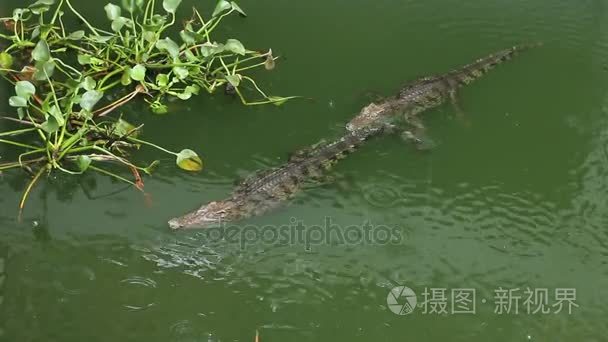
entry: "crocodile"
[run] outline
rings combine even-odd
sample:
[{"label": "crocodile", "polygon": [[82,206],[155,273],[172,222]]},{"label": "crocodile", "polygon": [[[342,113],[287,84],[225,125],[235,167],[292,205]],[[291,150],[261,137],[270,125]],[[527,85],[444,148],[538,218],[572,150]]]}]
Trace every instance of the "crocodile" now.
[{"label": "crocodile", "polygon": [[385,126],[389,128],[396,128],[395,124],[402,119],[413,129],[402,132],[405,139],[422,143],[425,131],[425,127],[420,120],[419,114],[425,111],[439,106],[448,100],[451,100],[458,113],[461,113],[457,100],[456,93],[459,88],[472,82],[500,64],[510,59],[520,52],[541,44],[537,44],[519,45],[502,50],[444,74],[420,78],[404,86],[396,95],[377,102],[373,102],[362,109],[359,114],[349,121],[345,128],[351,132],[364,128],[376,126]]},{"label": "crocodile", "polygon": [[183,216],[174,218],[169,221],[169,226],[173,229],[203,228],[220,226],[225,223],[237,221],[262,214],[277,207],[295,195],[309,179],[318,179],[338,161],[354,150],[371,137],[378,134],[382,131],[382,127],[361,129],[354,132],[347,132],[342,136],[332,142],[326,143],[322,142],[315,146],[301,150],[291,156],[287,162],[278,167],[258,172],[241,182],[227,199],[209,202],[198,209]]}]

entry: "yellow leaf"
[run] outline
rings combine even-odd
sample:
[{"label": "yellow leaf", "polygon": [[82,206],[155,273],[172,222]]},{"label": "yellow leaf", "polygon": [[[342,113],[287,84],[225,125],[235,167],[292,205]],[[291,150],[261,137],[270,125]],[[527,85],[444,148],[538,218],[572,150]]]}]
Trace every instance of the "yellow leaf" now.
[{"label": "yellow leaf", "polygon": [[185,149],[180,151],[177,155],[176,163],[181,169],[189,171],[201,171],[203,167],[203,163],[200,157],[193,151],[189,149]]}]

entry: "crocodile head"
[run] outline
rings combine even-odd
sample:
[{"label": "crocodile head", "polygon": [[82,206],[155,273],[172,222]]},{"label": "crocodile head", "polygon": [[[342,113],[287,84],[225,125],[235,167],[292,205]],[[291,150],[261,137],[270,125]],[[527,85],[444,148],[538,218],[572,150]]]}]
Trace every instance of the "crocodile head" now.
[{"label": "crocodile head", "polygon": [[173,229],[205,228],[207,228],[220,225],[223,222],[231,220],[230,217],[234,216],[235,202],[228,200],[222,201],[214,201],[202,206],[202,207],[197,210],[180,217],[173,218],[168,222],[170,227]]},{"label": "crocodile head", "polygon": [[385,104],[380,104],[372,103],[362,109],[359,114],[352,119],[346,126],[346,129],[351,132],[353,132],[365,128],[370,128],[377,125],[382,122],[384,122],[388,107],[390,107]]}]

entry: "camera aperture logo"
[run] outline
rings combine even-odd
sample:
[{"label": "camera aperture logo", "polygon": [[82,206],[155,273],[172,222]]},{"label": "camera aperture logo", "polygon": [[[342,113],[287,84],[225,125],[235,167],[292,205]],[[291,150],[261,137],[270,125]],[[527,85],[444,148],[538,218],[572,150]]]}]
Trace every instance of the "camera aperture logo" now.
[{"label": "camera aperture logo", "polygon": [[416,307],[417,303],[417,299],[416,295],[413,290],[408,287],[404,286],[399,286],[392,288],[387,297],[387,305],[390,310],[394,313],[398,315],[406,315],[412,313]]}]

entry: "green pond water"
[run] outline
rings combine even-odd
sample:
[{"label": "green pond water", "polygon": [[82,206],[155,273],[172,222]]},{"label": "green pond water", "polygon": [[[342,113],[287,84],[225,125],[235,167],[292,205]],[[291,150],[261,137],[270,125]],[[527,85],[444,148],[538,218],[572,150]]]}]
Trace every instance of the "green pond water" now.
[{"label": "green pond water", "polygon": [[[0,180],[0,341],[253,341],[257,329],[263,341],[605,341],[608,330],[608,133],[608,2],[599,0],[571,1],[525,0],[398,0],[364,1],[326,0],[292,1],[241,1],[249,18],[228,18],[217,38],[236,37],[253,50],[271,48],[282,57],[274,71],[254,73],[266,90],[277,95],[302,95],[313,100],[292,101],[283,106],[245,107],[223,94],[201,95],[191,101],[171,103],[171,115],[153,116],[141,101],[123,110],[128,119],[145,123],[144,136],[170,149],[193,148],[205,159],[205,171],[194,175],[177,170],[172,159],[146,148],[136,154],[137,160],[163,160],[155,175],[145,179],[148,197],[98,174],[77,178],[53,174],[33,191],[21,221],[17,220],[17,205],[28,180],[23,172],[5,172]],[[268,214],[239,223],[236,236],[222,240],[218,230],[171,232],[166,220],[228,195],[235,180],[259,169],[280,165],[291,151],[340,134],[345,123],[369,101],[368,92],[391,95],[409,79],[444,72],[516,43],[541,41],[545,46],[526,52],[459,92],[465,120],[459,120],[450,104],[424,115],[435,149],[419,152],[396,136],[385,136],[371,141],[334,168],[334,181],[306,189],[292,203]],[[300,222],[311,239],[273,240],[272,232]],[[105,1],[77,2],[77,7],[103,24]],[[326,220],[348,239],[319,242]],[[183,1],[180,14],[188,16],[191,5],[210,13],[213,1]],[[417,297],[417,306],[410,314],[403,305],[412,301],[398,286],[408,286]],[[5,84],[1,90],[0,112],[10,113],[6,101],[12,90]],[[21,2],[2,0],[0,13],[3,17]],[[0,145],[2,161],[14,157],[16,151]]]}]

